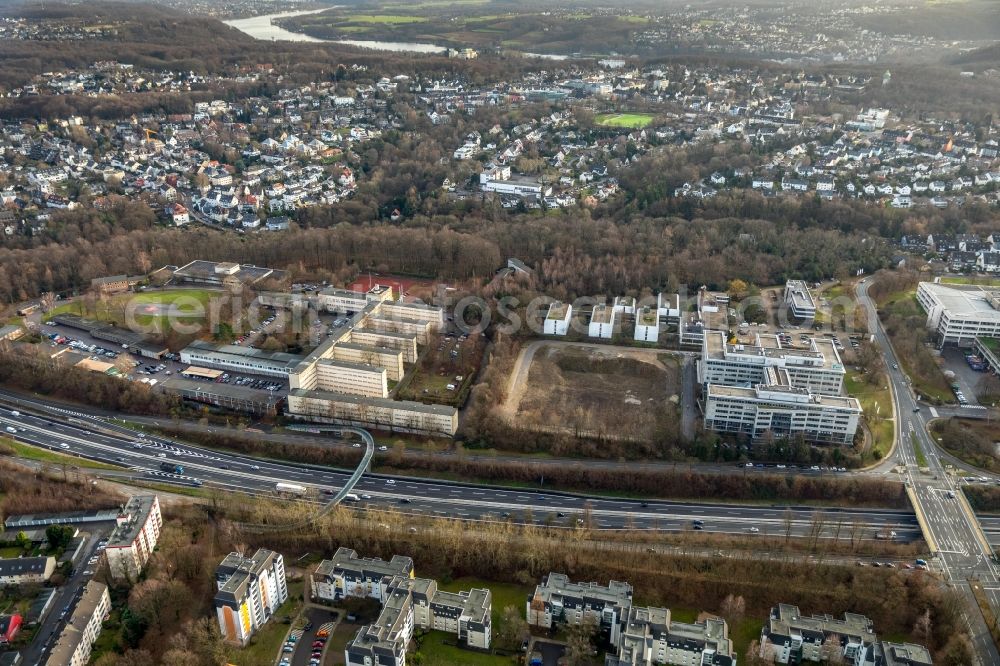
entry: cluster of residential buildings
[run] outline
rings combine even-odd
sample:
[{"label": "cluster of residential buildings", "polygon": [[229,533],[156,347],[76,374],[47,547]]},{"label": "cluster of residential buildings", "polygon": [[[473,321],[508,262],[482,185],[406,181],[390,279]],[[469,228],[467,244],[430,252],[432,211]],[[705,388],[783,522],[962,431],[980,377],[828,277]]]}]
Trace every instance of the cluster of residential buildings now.
[{"label": "cluster of residential buildings", "polygon": [[725,619],[708,617],[692,623],[684,623],[673,620],[669,609],[633,606],[633,588],[628,582],[612,581],[607,585],[590,582],[583,583],[571,581],[564,573],[550,573],[526,601],[526,618],[529,626],[546,629],[559,625],[575,625],[591,622],[615,651],[606,657],[605,666],[647,666],[673,664],[697,664],[703,666],[736,666],[737,658]]},{"label": "cluster of residential buildings", "polygon": [[922,645],[878,640],[871,620],[861,614],[845,613],[842,619],[827,614],[804,616],[796,605],[780,604],[771,610],[770,616],[762,628],[759,644],[760,656],[772,659],[776,664],[839,663],[857,666],[932,666],[931,653]]},{"label": "cluster of residential buildings", "polygon": [[[793,62],[809,63],[876,62],[902,59],[909,60],[956,52],[958,43],[931,35],[908,32],[904,26],[909,14],[916,10],[910,4],[846,5],[819,10],[809,5],[791,7],[777,16],[766,7],[742,6],[704,8],[695,4],[688,4],[671,11],[668,16],[646,15],[649,23],[633,35],[634,48],[651,53],[668,45],[671,49],[707,53],[741,53]],[[898,27],[889,32],[876,27],[881,20]],[[961,44],[966,48],[974,48],[975,39]]]},{"label": "cluster of residential buildings", "polygon": [[492,639],[491,626],[492,598],[489,589],[473,589],[456,593],[440,590],[435,579],[415,578],[412,558],[396,555],[389,562],[376,558],[360,558],[355,551],[341,547],[331,559],[322,561],[311,575],[311,588],[314,600],[325,602],[336,602],[350,597],[375,599],[383,606],[376,621],[361,627],[345,646],[345,663],[349,666],[366,666],[374,663],[383,666],[405,666],[407,647],[416,629],[443,631],[453,635],[460,645],[471,648],[485,650],[490,648]]}]

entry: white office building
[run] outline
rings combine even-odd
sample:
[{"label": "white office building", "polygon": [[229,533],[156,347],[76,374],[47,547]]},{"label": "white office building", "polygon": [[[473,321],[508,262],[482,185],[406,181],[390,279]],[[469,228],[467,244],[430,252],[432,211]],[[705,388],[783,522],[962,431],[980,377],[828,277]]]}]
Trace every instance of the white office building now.
[{"label": "white office building", "polygon": [[973,346],[976,337],[1000,337],[1000,290],[971,285],[949,285],[930,282],[920,282],[917,291],[917,299],[927,314],[927,328],[935,332],[939,346],[952,345],[963,347]]},{"label": "white office building", "polygon": [[750,386],[762,383],[767,379],[765,371],[768,367],[786,369],[791,386],[805,388],[816,394],[836,396],[842,394],[845,369],[832,338],[815,338],[810,340],[807,349],[783,346],[776,335],[756,335],[756,345],[727,344],[724,332],[708,331],[704,334],[701,359],[699,363],[699,381],[703,384],[718,384],[730,386]]},{"label": "white office building", "polygon": [[816,307],[815,302],[805,282],[800,280],[789,280],[786,284],[784,292],[784,300],[792,317],[798,320],[806,321],[810,321],[814,319],[816,314]]},{"label": "white office building", "polygon": [[617,310],[605,304],[594,305],[589,324],[588,331],[589,337],[608,339],[612,339],[617,318]]},{"label": "white office building", "polygon": [[544,334],[564,336],[568,333],[570,322],[572,318],[572,306],[558,301],[550,304],[544,321],[543,330]]},{"label": "white office building", "polygon": [[658,310],[650,307],[643,307],[637,313],[635,317],[635,324],[634,339],[637,341],[650,342],[654,343],[658,341],[659,329],[659,319]]},{"label": "white office building", "polygon": [[790,386],[787,371],[782,368],[766,368],[766,381],[750,387],[708,384],[705,390],[704,424],[706,429],[722,432],[748,435],[755,439],[771,434],[776,437],[802,436],[811,442],[847,445],[852,444],[861,414],[861,407],[857,400],[850,397],[813,394],[808,389]]}]

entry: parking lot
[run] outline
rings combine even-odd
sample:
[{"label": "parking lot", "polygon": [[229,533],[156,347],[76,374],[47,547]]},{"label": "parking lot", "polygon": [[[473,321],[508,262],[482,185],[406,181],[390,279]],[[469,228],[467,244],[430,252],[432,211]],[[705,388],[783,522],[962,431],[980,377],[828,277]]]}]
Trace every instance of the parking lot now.
[{"label": "parking lot", "polygon": [[[126,351],[119,346],[107,341],[93,339],[84,331],[63,326],[41,323],[39,327],[41,334],[47,338],[51,348],[67,348],[67,353],[74,356],[73,364],[85,358],[115,364]],[[173,375],[179,375],[190,366],[181,362],[179,353],[168,353],[163,359],[155,359],[129,354],[135,365],[130,369],[118,363],[120,371],[131,379],[154,385]],[[283,391],[287,389],[287,380],[275,377],[255,375],[244,373],[224,372],[218,381],[224,383],[265,391]],[[243,343],[249,342],[245,337]],[[58,336],[55,340],[50,336]]]},{"label": "parking lot", "polygon": [[984,372],[974,370],[966,360],[965,356],[970,351],[951,347],[942,350],[943,369],[952,372],[955,376],[947,376],[947,380],[956,396],[956,400],[961,404],[978,405],[977,397],[977,387],[979,382],[984,376]]},{"label": "parking lot", "polygon": [[278,666],[318,666],[335,663],[334,656],[326,649],[329,638],[332,633],[338,617],[337,612],[317,607],[310,606],[302,613],[307,622],[303,628],[293,630],[290,635],[289,640],[294,636],[294,641],[284,643]]}]

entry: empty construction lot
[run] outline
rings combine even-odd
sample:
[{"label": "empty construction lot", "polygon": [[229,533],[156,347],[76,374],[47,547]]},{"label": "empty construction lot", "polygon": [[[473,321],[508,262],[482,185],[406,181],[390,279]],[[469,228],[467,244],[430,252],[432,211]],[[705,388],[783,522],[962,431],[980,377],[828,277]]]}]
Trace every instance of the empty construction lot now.
[{"label": "empty construction lot", "polygon": [[669,354],[652,350],[629,349],[599,345],[539,342],[525,348],[514,367],[503,410],[520,428],[630,441],[652,441],[667,431],[676,432],[680,383],[679,359]]}]

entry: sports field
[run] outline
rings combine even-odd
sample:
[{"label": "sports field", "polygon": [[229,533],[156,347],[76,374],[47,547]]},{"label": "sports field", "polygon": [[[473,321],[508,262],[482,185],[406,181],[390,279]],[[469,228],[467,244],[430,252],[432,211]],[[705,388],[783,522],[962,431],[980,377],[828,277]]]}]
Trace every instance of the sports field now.
[{"label": "sports field", "polygon": [[616,127],[637,129],[648,126],[653,121],[653,115],[649,114],[635,114],[625,113],[623,114],[600,114],[595,117],[595,122],[599,125],[610,127]]}]

